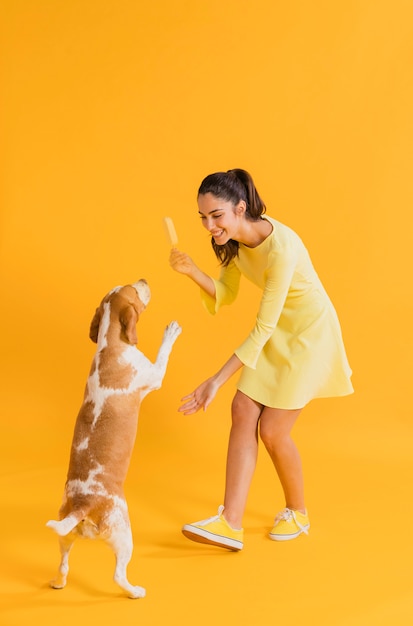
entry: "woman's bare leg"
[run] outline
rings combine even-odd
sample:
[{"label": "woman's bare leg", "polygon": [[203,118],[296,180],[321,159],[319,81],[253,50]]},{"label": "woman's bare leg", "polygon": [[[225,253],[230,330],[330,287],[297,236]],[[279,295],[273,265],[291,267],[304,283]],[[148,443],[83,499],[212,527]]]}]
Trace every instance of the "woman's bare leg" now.
[{"label": "woman's bare leg", "polygon": [[297,448],[291,437],[291,431],[302,409],[294,410],[287,410],[264,407],[261,414],[260,423],[260,436],[274,464],[285,495],[286,507],[303,512],[306,512],[304,497],[304,485],[301,459]]},{"label": "woman's bare leg", "polygon": [[251,482],[256,465],[258,450],[258,422],[263,407],[238,390],[232,404],[232,425],[229,440],[227,457],[226,484],[224,503],[224,517],[233,528],[241,528],[244,511]]}]

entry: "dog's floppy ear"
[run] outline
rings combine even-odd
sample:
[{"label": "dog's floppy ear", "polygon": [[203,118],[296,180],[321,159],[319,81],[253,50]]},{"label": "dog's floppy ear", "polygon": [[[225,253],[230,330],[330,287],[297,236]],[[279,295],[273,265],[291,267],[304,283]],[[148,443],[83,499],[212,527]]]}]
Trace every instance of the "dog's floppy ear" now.
[{"label": "dog's floppy ear", "polygon": [[137,340],[136,325],[139,318],[138,312],[132,304],[131,304],[126,307],[120,312],[120,322],[126,338],[127,343],[133,345],[137,345]]},{"label": "dog's floppy ear", "polygon": [[91,340],[95,343],[97,343],[98,339],[99,325],[100,325],[101,317],[101,307],[98,307],[92,320],[90,327],[89,336]]}]

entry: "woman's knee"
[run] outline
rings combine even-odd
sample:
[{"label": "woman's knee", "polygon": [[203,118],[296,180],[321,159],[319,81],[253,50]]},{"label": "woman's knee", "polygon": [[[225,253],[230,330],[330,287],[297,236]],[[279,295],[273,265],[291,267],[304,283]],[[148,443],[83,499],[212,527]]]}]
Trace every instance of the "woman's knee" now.
[{"label": "woman's knee", "polygon": [[274,449],[283,444],[284,441],[291,438],[291,430],[301,410],[292,411],[273,409],[264,409],[261,416],[259,433],[261,439],[266,447],[270,449]]},{"label": "woman's knee", "polygon": [[280,436],[280,433],[273,421],[266,419],[261,418],[259,426],[259,435],[266,448],[269,449],[275,447]]},{"label": "woman's knee", "polygon": [[261,412],[262,407],[257,403],[241,392],[237,392],[232,401],[231,411],[232,421],[233,425],[250,423],[256,425],[258,422]]}]

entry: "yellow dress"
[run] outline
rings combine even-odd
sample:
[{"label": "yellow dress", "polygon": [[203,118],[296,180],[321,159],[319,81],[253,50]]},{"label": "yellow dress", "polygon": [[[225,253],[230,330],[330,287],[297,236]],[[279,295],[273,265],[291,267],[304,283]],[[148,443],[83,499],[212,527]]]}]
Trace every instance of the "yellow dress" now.
[{"label": "yellow dress", "polygon": [[218,280],[214,280],[216,291],[215,300],[201,289],[202,300],[210,314],[215,314],[221,306],[233,302],[238,292],[241,274],[262,289],[263,293],[254,328],[235,353],[244,365],[237,387],[242,392],[264,406],[285,409],[298,409],[304,407],[312,398],[342,396],[352,394],[351,371],[344,347],[340,325],[336,312],[315,270],[303,242],[293,230],[268,216],[262,216],[272,224],[274,230],[261,244],[254,248],[239,244],[239,256],[234,258],[227,267],[223,267]]}]

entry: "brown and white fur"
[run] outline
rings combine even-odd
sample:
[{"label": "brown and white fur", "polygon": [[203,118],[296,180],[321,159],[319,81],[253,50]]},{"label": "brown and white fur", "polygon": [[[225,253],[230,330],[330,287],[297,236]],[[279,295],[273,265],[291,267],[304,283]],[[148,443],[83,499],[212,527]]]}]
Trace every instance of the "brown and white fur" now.
[{"label": "brown and white fur", "polygon": [[164,377],[171,349],[181,330],[177,322],[172,322],[166,327],[163,338],[155,363],[150,362],[136,347],[137,340],[136,325],[140,315],[150,301],[150,288],[143,278],[132,285],[117,287],[105,296],[95,314],[90,327],[90,337],[97,345],[85,391],[84,399],[77,418],[72,444],[68,474],[58,521],[51,520],[46,524],[59,535],[61,560],[56,579],[50,585],[58,590],[66,585],[69,552],[76,537],[100,538],[106,541],[115,553],[116,561],[114,580],[132,599],[145,596],[145,588],[129,584],[126,571],[133,552],[133,544],[128,511],[123,488],[136,436],[139,406],[143,398],[151,391],[160,388]]}]

